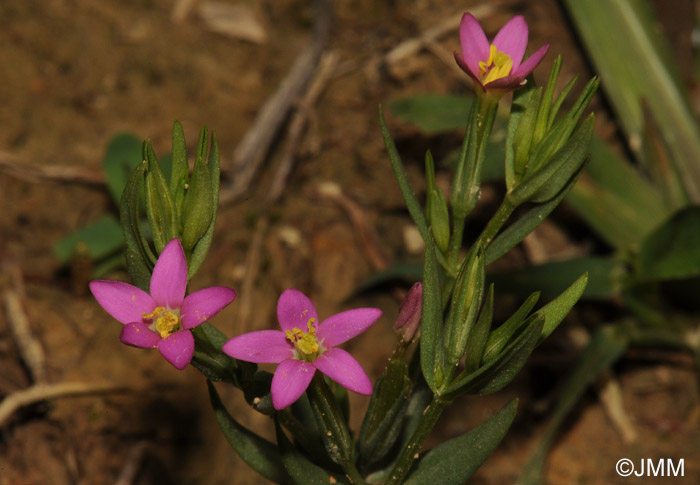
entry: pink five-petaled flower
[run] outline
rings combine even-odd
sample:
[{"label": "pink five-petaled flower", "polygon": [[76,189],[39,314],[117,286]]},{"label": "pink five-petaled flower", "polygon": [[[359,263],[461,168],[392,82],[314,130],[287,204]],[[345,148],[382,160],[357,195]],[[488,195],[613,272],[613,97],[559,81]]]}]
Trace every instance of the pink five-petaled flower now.
[{"label": "pink five-petaled flower", "polygon": [[187,264],[183,248],[179,239],[173,239],[165,246],[156,263],[150,281],[150,295],[139,288],[123,282],[111,281],[92,281],[89,286],[92,293],[100,305],[113,317],[124,324],[120,337],[122,343],[141,348],[157,348],[166,360],[179,370],[184,369],[191,361],[194,351],[194,338],[190,330],[202,323],[221,310],[235,298],[236,292],[232,289],[223,286],[211,287],[196,291],[185,297],[187,282]]},{"label": "pink five-petaled flower", "polygon": [[459,66],[480,85],[483,91],[490,91],[503,92],[510,91],[522,85],[526,76],[531,72],[542,59],[548,50],[549,44],[545,44],[522,63],[528,40],[528,29],[527,24],[522,16],[516,16],[506,23],[496,35],[491,45],[488,41],[486,35],[477,20],[470,13],[465,13],[462,17],[460,27],[460,40],[462,53],[455,52],[454,56]]},{"label": "pink five-petaled flower", "polygon": [[372,384],[361,366],[348,352],[336,347],[366,330],[381,316],[381,310],[374,308],[364,308],[345,311],[329,317],[319,324],[317,312],[312,302],[299,290],[287,289],[279,298],[277,308],[278,321],[282,330],[263,330],[241,335],[230,340],[223,347],[223,352],[237,359],[257,363],[279,363],[272,380],[271,391],[274,409],[280,410],[290,405],[300,398],[309,385],[317,369],[330,378],[348,389],[366,395],[372,394]]}]

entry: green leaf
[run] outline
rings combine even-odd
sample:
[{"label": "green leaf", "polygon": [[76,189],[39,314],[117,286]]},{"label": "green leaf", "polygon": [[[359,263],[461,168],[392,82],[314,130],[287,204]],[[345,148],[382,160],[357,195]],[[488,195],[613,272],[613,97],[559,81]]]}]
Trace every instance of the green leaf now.
[{"label": "green leaf", "polygon": [[207,381],[211,404],[220,427],[224,435],[232,447],[251,468],[264,477],[276,483],[280,483],[290,480],[282,463],[279,451],[275,445],[239,424],[227,411],[211,381]]},{"label": "green leaf", "polygon": [[408,376],[408,367],[402,355],[390,357],[386,371],[376,382],[367,412],[363,421],[358,442],[359,457],[359,463],[368,465],[381,460],[389,451],[399,436],[402,428],[404,414],[408,404],[408,399],[412,383]]},{"label": "green leaf", "polygon": [[183,224],[182,239],[183,246],[187,252],[192,250],[209,228],[212,219],[213,207],[211,178],[207,165],[203,162],[198,161],[195,165],[190,182],[189,188],[187,189],[182,211]]},{"label": "green leaf", "polygon": [[491,284],[478,318],[470,334],[467,349],[465,361],[465,371],[472,372],[476,370],[481,362],[492,323],[494,311],[494,285]]},{"label": "green leaf", "polygon": [[195,246],[193,250],[189,263],[188,274],[188,280],[194,276],[204,260],[211,245],[216,221],[216,217],[218,209],[220,178],[220,157],[216,133],[212,131],[211,138],[211,148],[209,153],[208,168],[210,176],[212,192],[211,193],[213,210],[208,229]]},{"label": "green leaf", "polygon": [[72,258],[76,245],[80,243],[85,244],[85,248],[90,259],[94,261],[104,258],[113,254],[121,249],[124,245],[124,237],[121,226],[117,219],[111,215],[103,215],[103,216],[89,224],[75,231],[57,242],[54,247],[54,252],[57,258],[62,262],[66,263]]},{"label": "green leaf", "polygon": [[542,204],[537,204],[525,214],[505,229],[488,245],[485,255],[485,264],[487,265],[498,259],[519,243],[543,221],[559,204],[575,184],[582,172],[583,168],[581,167],[578,172],[573,175],[556,197]]},{"label": "green leaf", "polygon": [[536,84],[534,80],[534,76],[530,74],[527,79],[526,85],[522,88],[514,91],[511,106],[510,116],[508,122],[504,157],[505,161],[504,168],[504,174],[507,189],[511,190],[516,180],[515,177],[515,144],[516,135],[522,119],[525,115],[528,107],[531,103],[532,98],[536,96]]},{"label": "green leaf", "polygon": [[610,298],[619,293],[622,282],[618,281],[624,274],[621,263],[610,257],[584,257],[546,263],[520,269],[491,273],[487,274],[487,280],[496,284],[500,291],[522,297],[526,296],[535,289],[539,290],[544,298],[552,298],[558,295],[569,283],[573,279],[585,272],[589,273],[589,282],[581,298],[593,299]]},{"label": "green leaf", "polygon": [[293,483],[297,485],[327,485],[330,483],[348,483],[342,475],[330,472],[313,463],[295,448],[284,433],[277,419],[275,419],[275,427],[278,445],[280,451],[282,464],[291,478]]},{"label": "green leaf", "polygon": [[433,134],[456,130],[463,128],[469,115],[469,111],[473,102],[473,96],[434,94],[421,94],[397,99],[389,103],[389,109],[393,115],[405,122],[415,125],[423,132],[427,134]]},{"label": "green leaf", "polygon": [[408,485],[432,485],[438,483],[442,485],[463,485],[493,452],[505,436],[516,414],[518,401],[514,399],[482,424],[461,436],[442,443],[426,453],[415,466],[414,470],[404,483]]},{"label": "green leaf", "polygon": [[430,388],[434,391],[441,386],[444,373],[444,364],[442,330],[443,321],[442,316],[442,301],[435,246],[431,236],[426,242],[426,246],[424,266],[422,312],[421,322],[420,353],[421,367],[425,378]]},{"label": "green leaf", "polygon": [[114,136],[110,141],[103,160],[103,169],[105,173],[107,186],[110,194],[115,202],[119,203],[120,198],[130,175],[142,160],[141,153],[141,141],[133,135],[128,133],[122,133]]},{"label": "green leaf", "polygon": [[628,342],[624,332],[620,325],[601,328],[594,334],[583,353],[577,360],[575,367],[563,381],[563,385],[558,392],[558,399],[552,412],[546,429],[524,471],[518,482],[519,485],[539,485],[544,483],[544,467],[549,450],[569,414],[586,389],[600,373],[609,368],[613,363],[617,361],[627,348]]},{"label": "green leaf", "polygon": [[542,341],[551,334],[566,316],[574,305],[580,298],[586,288],[588,281],[588,273],[584,273],[568,288],[558,297],[537,311],[536,314],[540,314],[545,317],[545,321],[540,341]]},{"label": "green leaf", "polygon": [[503,388],[513,379],[526,363],[528,359],[538,342],[545,322],[544,316],[540,314],[535,314],[526,320],[523,331],[509,344],[502,351],[494,360],[481,366],[478,370],[472,373],[462,372],[450,385],[445,395],[445,399],[452,399],[465,393],[474,394],[487,394],[495,392]]},{"label": "green leaf", "polygon": [[644,281],[652,281],[687,278],[696,276],[700,274],[700,207],[687,207],[677,212],[667,221],[647,237],[642,243],[638,259],[639,269],[639,278]]},{"label": "green leaf", "polygon": [[416,197],[414,190],[410,182],[406,171],[392,137],[385,122],[381,106],[380,105],[379,110],[380,125],[383,138],[395,176],[399,185],[400,190],[405,201],[409,212],[422,237],[426,242],[432,239],[424,213],[422,208]]}]

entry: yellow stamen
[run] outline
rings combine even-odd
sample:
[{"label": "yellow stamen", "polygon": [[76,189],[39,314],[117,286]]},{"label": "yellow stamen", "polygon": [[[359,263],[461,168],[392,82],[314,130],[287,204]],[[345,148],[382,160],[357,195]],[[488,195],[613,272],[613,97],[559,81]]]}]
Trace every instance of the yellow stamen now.
[{"label": "yellow stamen", "polygon": [[165,338],[176,331],[180,329],[179,318],[177,313],[163,307],[156,307],[150,314],[145,313],[141,314],[144,320],[154,320],[156,321],[149,327],[160,334],[161,338]]},{"label": "yellow stamen", "polygon": [[487,61],[479,61],[479,73],[482,79],[482,83],[486,84],[493,81],[510,75],[513,66],[513,62],[510,56],[501,51],[499,51],[495,45],[491,45],[489,51],[489,56]]},{"label": "yellow stamen", "polygon": [[316,329],[314,326],[315,318],[310,318],[307,323],[307,333],[296,327],[291,330],[287,330],[285,333],[286,338],[295,345],[296,349],[300,352],[303,360],[312,359],[318,352],[320,347],[315,335]]}]

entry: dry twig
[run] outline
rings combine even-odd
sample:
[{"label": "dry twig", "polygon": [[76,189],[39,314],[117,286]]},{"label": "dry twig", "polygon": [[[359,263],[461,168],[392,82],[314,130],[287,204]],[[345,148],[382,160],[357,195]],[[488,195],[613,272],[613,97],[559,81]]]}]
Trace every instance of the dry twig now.
[{"label": "dry twig", "polygon": [[122,385],[107,383],[66,382],[56,384],[36,384],[26,389],[16,391],[6,397],[0,404],[0,427],[3,426],[7,419],[16,411],[20,408],[42,401],[59,398],[72,397],[120,392],[124,392],[130,390]]},{"label": "dry twig", "polygon": [[93,170],[82,166],[72,166],[28,165],[24,163],[16,156],[4,151],[0,151],[0,173],[4,173],[17,179],[33,183],[45,182],[62,183],[73,183],[91,186],[103,186],[106,182],[103,172]]},{"label": "dry twig", "polygon": [[231,174],[231,181],[227,186],[222,185],[220,195],[221,204],[237,200],[248,188],[269,150],[275,138],[297,101],[303,94],[316,69],[329,36],[333,4],[332,0],[315,0],[316,19],[313,37],[309,44],[297,58],[287,75],[275,92],[262,106],[253,124],[239,144],[234,153]]}]

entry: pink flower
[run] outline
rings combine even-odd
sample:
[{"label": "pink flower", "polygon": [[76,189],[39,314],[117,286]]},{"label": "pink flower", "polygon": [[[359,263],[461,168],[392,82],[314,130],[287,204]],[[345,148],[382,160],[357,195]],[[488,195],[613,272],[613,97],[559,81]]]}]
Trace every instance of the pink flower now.
[{"label": "pink flower", "polygon": [[522,62],[528,40],[528,28],[523,16],[516,16],[504,25],[494,38],[493,43],[489,44],[486,35],[478,22],[470,13],[465,13],[462,17],[460,27],[460,40],[462,53],[453,53],[459,66],[485,91],[510,91],[524,84],[524,80],[542,59],[548,50],[549,44],[545,44],[526,60]]},{"label": "pink flower", "polygon": [[374,308],[365,308],[350,310],[331,316],[319,324],[317,312],[312,302],[301,291],[290,289],[282,293],[278,301],[277,310],[278,321],[282,330],[263,330],[241,335],[230,340],[223,347],[223,352],[237,359],[257,363],[279,363],[272,380],[271,391],[274,409],[280,410],[290,405],[300,398],[309,385],[317,369],[327,376],[348,389],[367,396],[372,393],[372,384],[361,366],[350,354],[336,346],[349,340],[369,328],[381,316],[381,310]]},{"label": "pink flower", "polygon": [[173,239],[164,248],[155,265],[150,282],[150,295],[139,288],[127,283],[112,281],[92,281],[89,286],[92,293],[100,305],[114,318],[124,324],[120,337],[122,343],[141,348],[157,348],[166,360],[179,370],[184,369],[191,361],[194,351],[194,338],[189,330],[208,320],[235,299],[236,293],[233,289],[221,286],[207,288],[192,293],[185,297],[187,282],[187,263],[180,239]]}]

